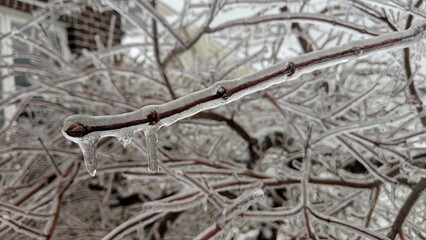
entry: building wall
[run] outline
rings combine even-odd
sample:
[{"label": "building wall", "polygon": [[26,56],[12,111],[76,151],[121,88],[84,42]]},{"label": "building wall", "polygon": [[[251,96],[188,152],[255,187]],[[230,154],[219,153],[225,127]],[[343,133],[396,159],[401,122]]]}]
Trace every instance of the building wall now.
[{"label": "building wall", "polygon": [[[121,29],[121,20],[119,14],[114,11],[110,11],[98,12],[89,7],[85,7],[81,12],[70,15],[64,15],[59,18],[59,20],[70,25],[67,29],[68,41],[71,52],[77,54],[81,54],[82,49],[94,50],[97,49],[95,38],[97,34],[104,46],[107,46],[110,26],[113,18],[115,18],[113,29],[112,45],[119,44],[123,35],[123,31]],[[21,11],[30,13],[38,8],[36,6],[16,0],[0,0],[0,5],[15,9]]]}]

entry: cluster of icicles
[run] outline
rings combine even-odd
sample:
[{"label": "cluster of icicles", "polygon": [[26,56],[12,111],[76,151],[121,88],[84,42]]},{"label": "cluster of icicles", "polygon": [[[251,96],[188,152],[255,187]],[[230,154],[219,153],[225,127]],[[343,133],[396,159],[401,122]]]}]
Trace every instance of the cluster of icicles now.
[{"label": "cluster of icicles", "polygon": [[146,144],[148,156],[148,169],[153,172],[157,172],[159,168],[157,157],[157,144],[158,138],[157,132],[162,125],[159,123],[155,125],[144,124],[134,125],[126,127],[102,131],[95,131],[87,134],[81,137],[70,136],[68,131],[73,128],[77,128],[80,126],[107,126],[112,124],[110,123],[126,122],[130,119],[133,119],[144,116],[146,107],[135,112],[111,116],[96,116],[74,115],[65,119],[62,126],[62,131],[63,135],[70,140],[78,144],[82,151],[86,168],[91,176],[95,176],[97,171],[97,165],[96,150],[98,141],[105,137],[114,137],[126,148],[132,141],[132,137],[136,131],[143,131],[146,139]]},{"label": "cluster of icicles", "polygon": [[[196,114],[207,109],[211,109],[235,100],[240,97],[240,94],[236,94],[230,98],[224,97],[210,100],[196,105],[182,111],[160,119],[155,119],[157,113],[171,112],[189,103],[195,102],[199,99],[208,96],[224,95],[224,87],[216,84],[208,88],[162,105],[151,106],[147,106],[135,111],[118,115],[104,116],[73,115],[68,117],[63,121],[62,128],[62,134],[68,139],[78,144],[82,151],[87,171],[90,175],[95,176],[97,167],[96,152],[96,146],[99,140],[105,137],[115,137],[125,148],[129,145],[135,132],[142,131],[145,135],[148,158],[148,169],[153,172],[157,172],[159,169],[157,154],[158,131],[161,127],[169,125],[179,120]],[[156,113],[154,119],[148,120],[152,117],[152,113]],[[235,84],[230,81],[230,87]]]}]

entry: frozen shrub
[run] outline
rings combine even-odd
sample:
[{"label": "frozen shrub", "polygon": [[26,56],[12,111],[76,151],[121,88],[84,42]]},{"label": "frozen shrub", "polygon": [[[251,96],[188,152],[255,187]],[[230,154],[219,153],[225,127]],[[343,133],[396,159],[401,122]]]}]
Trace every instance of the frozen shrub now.
[{"label": "frozen shrub", "polygon": [[[37,6],[32,19],[0,35],[2,46],[0,69],[2,75],[0,149],[0,239],[339,239],[422,239],[426,237],[426,210],[424,190],[426,186],[426,116],[424,111],[425,67],[423,44],[426,30],[426,4],[420,1],[259,1],[165,1],[22,1]],[[72,55],[56,37],[55,26],[61,25],[59,16],[78,14],[85,9],[101,12],[113,10],[119,14],[126,35],[121,44],[114,44],[112,26],[108,34],[91,36],[97,48]]]}]

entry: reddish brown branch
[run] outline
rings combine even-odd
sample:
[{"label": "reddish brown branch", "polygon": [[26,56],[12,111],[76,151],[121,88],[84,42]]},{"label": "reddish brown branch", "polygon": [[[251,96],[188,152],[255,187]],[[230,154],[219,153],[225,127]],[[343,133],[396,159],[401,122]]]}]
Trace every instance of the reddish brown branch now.
[{"label": "reddish brown branch", "polygon": [[212,120],[222,122],[224,122],[242,138],[248,143],[249,147],[249,148],[253,148],[258,142],[258,140],[254,138],[252,138],[248,132],[238,123],[232,119],[228,118],[225,117],[219,114],[212,112],[201,112],[194,116],[194,118],[198,118]]},{"label": "reddish brown branch", "polygon": [[348,22],[331,17],[323,15],[304,13],[283,13],[281,14],[277,14],[258,17],[247,19],[245,18],[227,22],[215,27],[207,29],[206,33],[212,33],[224,30],[225,29],[233,27],[244,26],[257,25],[262,23],[266,23],[274,21],[280,21],[301,22],[306,21],[310,22],[325,23],[329,24],[333,26],[338,26],[354,31],[364,34],[367,34],[373,36],[377,36],[383,34],[367,28]]},{"label": "reddish brown branch", "polygon": [[[257,73],[246,76],[239,81],[232,80],[222,81],[204,90],[200,90],[197,94],[199,97],[194,99],[192,96],[185,96],[179,99],[180,105],[173,108],[169,108],[163,112],[156,112],[158,121],[172,117],[185,112],[184,116],[188,117],[204,110],[189,111],[214,100],[222,99],[230,103],[229,99],[234,95],[246,95],[254,91],[258,91],[278,83],[277,78],[282,77],[288,80],[296,71],[301,72],[296,77],[303,73],[310,72],[322,67],[336,64],[371,53],[399,47],[405,47],[414,41],[418,41],[425,30],[426,24],[399,33],[393,33],[365,41],[359,41],[332,49],[323,50],[306,54],[293,58],[289,59],[289,61],[272,66]],[[147,123],[156,124],[147,117],[145,118],[102,125],[88,126],[79,122],[74,122],[68,127],[64,129],[65,133],[72,137],[82,137],[92,132],[113,130]],[[217,88],[220,84],[227,85],[227,88],[222,86],[217,89],[215,93],[211,93],[213,88]],[[223,105],[216,101],[215,106]],[[214,108],[213,104],[206,109]]]},{"label": "reddish brown branch", "polygon": [[[164,65],[161,60],[160,55],[160,50],[158,40],[158,35],[157,22],[155,18],[153,16],[152,21],[153,38],[154,50],[154,54],[159,68],[160,74],[162,78],[165,83],[168,90],[173,100],[177,98],[173,90],[165,71]],[[155,12],[156,4],[156,0],[151,0],[151,4]]]},{"label": "reddish brown branch", "polygon": [[48,156],[48,158],[54,167],[55,170],[58,175],[58,176],[62,176],[62,177],[64,176],[59,168],[56,163],[53,157],[50,153],[48,149],[45,145],[41,138],[39,136],[38,139],[41,144],[46,152],[47,156]]},{"label": "reddish brown branch", "polygon": [[401,231],[401,228],[405,221],[410,211],[414,206],[419,197],[423,195],[426,188],[426,178],[422,178],[416,185],[399,211],[389,232],[386,236],[391,239],[395,239],[396,235]]},{"label": "reddish brown branch", "polygon": [[[416,109],[419,113],[423,112],[423,106],[422,101],[417,92],[417,90],[414,81],[411,81],[408,87],[409,93],[413,99],[416,104]],[[405,70],[407,81],[411,78],[413,74],[410,61],[410,47],[409,49],[408,47],[404,49],[404,60]],[[413,15],[409,15],[407,19],[406,25],[406,29],[410,28],[412,24],[413,19]],[[421,122],[424,127],[426,127],[426,116],[420,118]],[[423,0],[420,0],[413,6],[417,8],[422,4]],[[419,54],[421,53],[417,53],[415,54]]]}]

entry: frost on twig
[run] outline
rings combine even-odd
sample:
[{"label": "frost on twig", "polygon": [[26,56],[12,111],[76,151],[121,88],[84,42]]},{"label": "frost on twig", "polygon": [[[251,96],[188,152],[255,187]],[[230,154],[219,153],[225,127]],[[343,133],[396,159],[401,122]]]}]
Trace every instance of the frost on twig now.
[{"label": "frost on twig", "polygon": [[156,152],[152,149],[156,142],[154,133],[162,127],[170,125],[177,121],[190,117],[200,112],[215,108],[235,101],[243,97],[281,83],[295,80],[303,74],[378,52],[402,48],[423,40],[426,24],[422,23],[404,31],[384,35],[361,41],[354,41],[344,45],[326,50],[322,50],[298,56],[251,74],[236,79],[217,82],[209,87],[161,105],[146,106],[136,111],[117,115],[105,116],[94,116],[74,115],[65,119],[62,126],[62,132],[65,137],[77,143],[82,148],[87,168],[91,174],[95,174],[96,163],[94,147],[99,139],[108,136],[112,136],[118,139],[130,138],[135,131],[142,131],[147,135],[150,155],[150,169],[154,171],[158,169],[156,162]]},{"label": "frost on twig", "polygon": [[199,239],[209,239],[213,237],[223,230],[224,227],[237,216],[243,214],[250,206],[252,204],[262,199],[265,195],[263,190],[259,189],[255,189],[251,191],[248,191],[243,194],[236,199],[235,199],[233,203],[226,207],[218,217],[215,223],[210,226],[197,236],[193,239],[201,240]]},{"label": "frost on twig", "polygon": [[224,224],[238,215],[244,213],[251,204],[258,201],[264,197],[264,191],[260,189],[254,189],[256,190],[246,192],[233,201],[234,202],[225,208],[219,216],[217,220],[216,219],[216,224],[220,227],[218,228],[223,228]]}]

